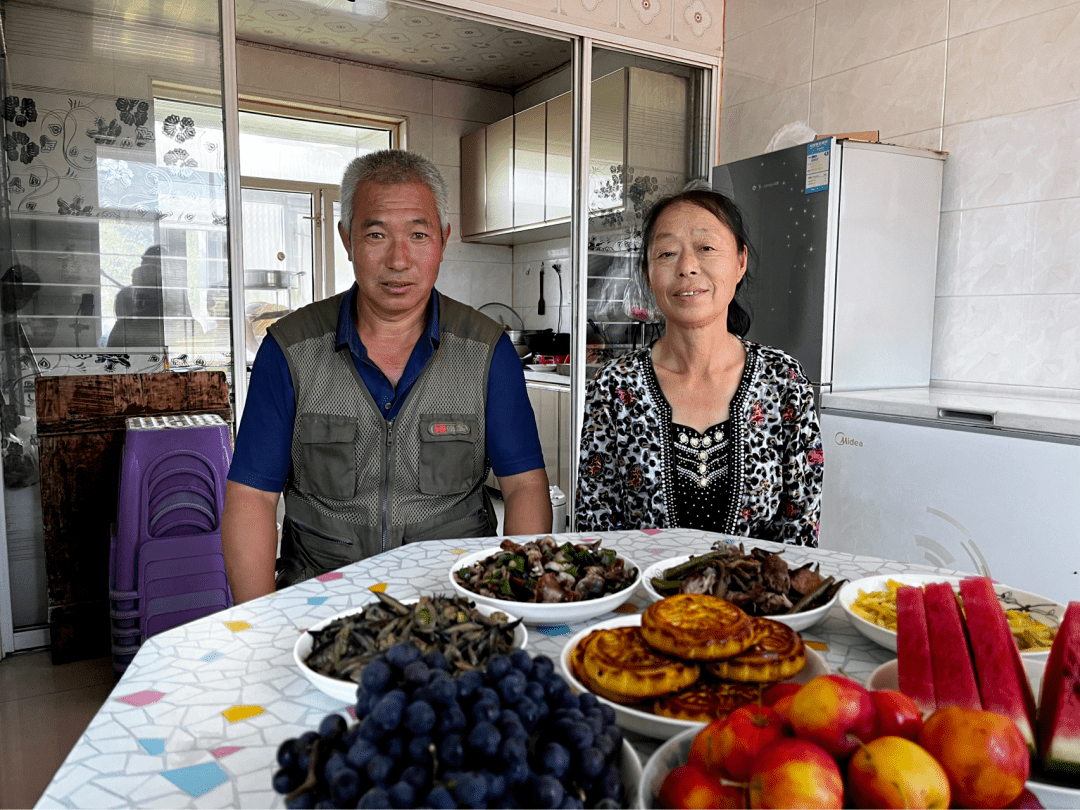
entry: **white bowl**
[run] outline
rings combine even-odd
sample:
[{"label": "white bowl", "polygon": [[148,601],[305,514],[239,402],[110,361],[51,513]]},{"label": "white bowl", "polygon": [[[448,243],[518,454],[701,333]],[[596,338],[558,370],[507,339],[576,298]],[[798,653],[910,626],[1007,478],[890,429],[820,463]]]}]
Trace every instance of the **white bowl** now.
[{"label": "white bowl", "polygon": [[498,599],[478,594],[460,585],[455,578],[454,573],[504,551],[497,546],[463,556],[449,570],[450,584],[457,593],[468,598],[481,605],[485,605],[523,618],[525,624],[538,625],[549,625],[579,622],[605,614],[624,604],[633,594],[641,578],[641,568],[624,555],[619,554],[627,567],[635,569],[637,575],[627,587],[617,592],[598,598],[566,603],[535,603]]},{"label": "white bowl", "polygon": [[642,774],[642,765],[639,755],[630,743],[624,739],[622,746],[622,753],[620,767],[623,785],[626,795],[624,805],[630,807],[638,806],[638,792]]},{"label": "white bowl", "polygon": [[[891,579],[906,585],[922,586],[929,583],[944,582],[953,586],[954,591],[959,591],[959,584],[965,577],[930,574],[882,574],[855,580],[842,587],[838,595],[841,608],[855,629],[870,640],[891,651],[896,652],[896,632],[877,625],[855,614],[850,607],[858,597],[859,590],[870,592],[887,590],[887,582]],[[1056,627],[1064,615],[1065,607],[1049,599],[994,582],[994,587],[1003,606],[1009,609],[1031,609],[1033,618]],[[1024,660],[1045,661],[1049,650],[1021,651]]]},{"label": "white bowl", "polygon": [[552,373],[557,373],[558,369],[557,364],[526,364],[526,367],[530,370],[535,372]]},{"label": "white bowl", "polygon": [[[640,709],[615,703],[597,695],[598,700],[611,706],[615,712],[617,724],[626,729],[658,739],[667,739],[688,729],[701,729],[706,723],[665,717]],[[594,630],[640,625],[641,614],[617,617],[597,623],[575,634],[564,646],[560,654],[560,665],[565,679],[576,693],[590,691],[574,677],[569,662],[569,656],[579,642]],[[830,670],[826,661],[818,652],[806,647],[807,663],[803,670],[788,681],[803,684],[820,675],[828,674]]]},{"label": "white bowl", "polygon": [[[310,668],[304,661],[310,653],[313,645],[312,631],[320,630],[335,620],[361,612],[366,605],[353,607],[335,614],[320,621],[303,632],[295,643],[293,653],[294,660],[300,671],[311,683],[326,695],[348,704],[355,704],[358,683],[323,675]],[[514,647],[525,649],[527,641],[527,631],[521,622],[514,628]],[[497,610],[477,603],[476,608],[480,613],[489,616]],[[506,613],[512,623],[519,617]]]},{"label": "white bowl", "polygon": [[690,728],[672,737],[661,744],[647,760],[641,774],[637,793],[638,799],[636,807],[646,810],[660,809],[663,807],[658,804],[658,796],[664,780],[671,771],[687,763],[689,752],[693,741],[701,728]]},{"label": "white bowl", "polygon": [[[766,617],[780,622],[797,631],[802,631],[812,627],[825,618],[833,606],[837,603],[839,595],[839,589],[826,604],[813,609],[794,614],[787,614],[771,615]],[[668,569],[689,561],[692,556],[702,556],[699,554],[674,557],[654,563],[646,568],[642,575],[642,587],[651,603],[664,598],[652,585],[652,579],[660,576]]]}]

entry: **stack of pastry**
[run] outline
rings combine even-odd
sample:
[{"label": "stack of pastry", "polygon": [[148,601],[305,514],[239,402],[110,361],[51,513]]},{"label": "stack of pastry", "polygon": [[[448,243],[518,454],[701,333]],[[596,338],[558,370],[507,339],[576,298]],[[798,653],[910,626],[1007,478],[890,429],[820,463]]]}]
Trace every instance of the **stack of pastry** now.
[{"label": "stack of pastry", "polygon": [[766,618],[751,617],[735,605],[714,596],[702,594],[679,594],[656,602],[643,612],[640,627],[629,626],[593,631],[569,655],[573,675],[593,693],[619,704],[647,704],[655,714],[691,721],[707,721],[725,716],[740,706],[755,700],[760,686],[795,676],[806,665],[806,652],[800,635],[788,626]]}]

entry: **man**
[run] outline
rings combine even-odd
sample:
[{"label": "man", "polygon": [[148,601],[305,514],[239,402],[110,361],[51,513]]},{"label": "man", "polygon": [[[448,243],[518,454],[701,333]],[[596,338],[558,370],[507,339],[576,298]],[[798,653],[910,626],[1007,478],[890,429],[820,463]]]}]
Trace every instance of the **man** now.
[{"label": "man", "polygon": [[[506,504],[504,534],[531,534],[551,531],[551,507],[542,452],[517,353],[499,325],[472,309],[433,290],[449,233],[446,184],[435,166],[424,157],[390,149],[355,159],[346,169],[341,187],[342,217],[338,227],[357,279],[350,291],[306,307],[273,324],[256,357],[227,487],[221,528],[226,570],[237,603],[411,541],[495,535],[495,521],[483,486],[490,460]],[[275,583],[276,504],[283,490],[286,511]]]}]

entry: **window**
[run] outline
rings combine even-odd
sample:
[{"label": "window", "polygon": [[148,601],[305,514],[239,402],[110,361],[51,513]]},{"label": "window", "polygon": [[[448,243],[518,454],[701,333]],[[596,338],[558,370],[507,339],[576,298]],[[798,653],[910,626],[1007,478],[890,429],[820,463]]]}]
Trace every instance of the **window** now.
[{"label": "window", "polygon": [[306,304],[348,289],[353,280],[352,270],[335,228],[340,215],[339,183],[347,163],[356,157],[393,146],[398,139],[397,127],[313,121],[249,111],[240,112],[240,147],[242,180],[245,293],[244,311],[246,320],[248,361],[252,361],[268,326],[278,318]]}]

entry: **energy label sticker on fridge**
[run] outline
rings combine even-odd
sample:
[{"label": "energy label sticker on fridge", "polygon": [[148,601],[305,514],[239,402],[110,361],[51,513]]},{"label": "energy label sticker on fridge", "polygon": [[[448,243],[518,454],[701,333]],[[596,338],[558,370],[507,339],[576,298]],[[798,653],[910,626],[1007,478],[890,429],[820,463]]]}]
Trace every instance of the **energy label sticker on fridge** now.
[{"label": "energy label sticker on fridge", "polygon": [[806,179],[805,190],[806,194],[822,191],[828,188],[831,139],[827,138],[811,142],[807,146]]}]

